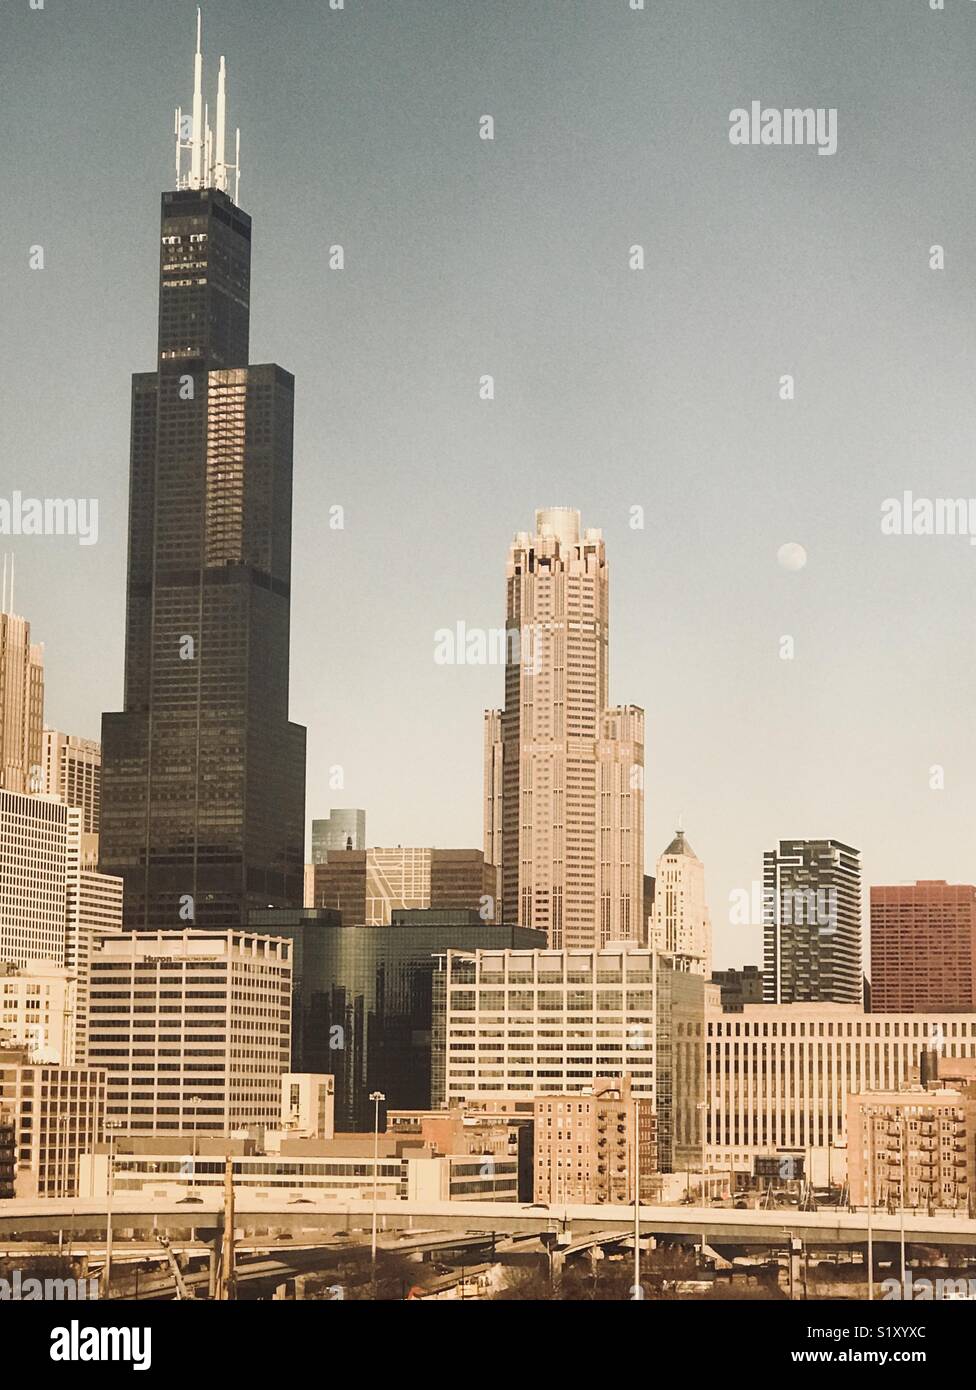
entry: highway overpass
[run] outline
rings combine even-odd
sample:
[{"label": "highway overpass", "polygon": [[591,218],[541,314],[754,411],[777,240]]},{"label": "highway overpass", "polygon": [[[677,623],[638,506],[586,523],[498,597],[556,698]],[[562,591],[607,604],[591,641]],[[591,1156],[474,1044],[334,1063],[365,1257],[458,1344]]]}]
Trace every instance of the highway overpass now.
[{"label": "highway overpass", "polygon": [[[454,1231],[468,1244],[477,1232],[530,1236],[550,1230],[570,1231],[575,1239],[592,1233],[634,1230],[634,1207],[598,1205],[540,1206],[506,1202],[415,1202],[382,1200],[377,1203],[378,1219],[386,1247],[409,1246],[424,1232],[437,1232],[436,1243],[447,1246]],[[833,1208],[817,1211],[641,1206],[641,1234],[718,1245],[769,1247],[782,1245],[791,1234],[816,1247],[858,1246],[868,1242],[867,1212]],[[247,1236],[285,1232],[303,1239],[369,1232],[374,1205],[368,1200],[303,1199],[299,1201],[257,1197],[243,1188],[235,1192],[235,1226]],[[30,1240],[43,1233],[99,1240],[106,1228],[105,1202],[87,1199],[0,1200],[0,1242]],[[192,1202],[132,1194],[116,1195],[112,1207],[113,1230],[120,1241],[125,1233],[178,1232],[219,1228],[223,1218],[223,1195],[215,1189]],[[903,1216],[906,1242],[934,1246],[971,1246],[976,1252],[976,1221],[961,1213],[945,1212],[931,1216],[910,1211]],[[871,1224],[875,1241],[888,1243],[900,1240],[901,1216],[875,1210]]]}]

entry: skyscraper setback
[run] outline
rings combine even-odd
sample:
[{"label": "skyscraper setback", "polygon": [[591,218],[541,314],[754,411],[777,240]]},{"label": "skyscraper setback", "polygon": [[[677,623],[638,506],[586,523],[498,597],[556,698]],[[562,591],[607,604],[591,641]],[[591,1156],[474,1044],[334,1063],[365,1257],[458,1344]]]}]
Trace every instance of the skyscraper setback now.
[{"label": "skyscraper setback", "polygon": [[609,590],[605,547],[600,530],[580,531],[580,512],[560,507],[536,511],[534,534],[518,532],[510,549],[507,567],[505,709],[485,712],[484,838],[486,861],[500,866],[502,903],[499,919],[546,931],[552,947],[598,947],[615,940],[639,940],[642,927],[644,795],[643,780],[644,713],[637,705],[608,707]]},{"label": "skyscraper setback", "polygon": [[[226,75],[222,58],[215,135],[204,119],[199,25],[193,115],[189,130],[177,112],[177,188],[162,196],[157,370],[133,377],[124,710],[104,716],[100,866],[125,879],[125,925],[132,929],[241,926],[249,907],[302,905],[305,730],[288,720],[292,478],[293,377],[277,365],[248,366],[251,220],[228,195],[231,167],[225,157]],[[190,172],[181,174],[183,150],[190,151]]]}]

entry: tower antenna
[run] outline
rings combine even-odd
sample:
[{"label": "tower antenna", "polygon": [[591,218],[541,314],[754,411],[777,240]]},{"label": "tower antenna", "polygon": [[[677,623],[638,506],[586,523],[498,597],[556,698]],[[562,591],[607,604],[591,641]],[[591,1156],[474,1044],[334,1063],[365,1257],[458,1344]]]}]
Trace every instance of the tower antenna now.
[{"label": "tower antenna", "polygon": [[202,163],[204,136],[203,125],[202,39],[202,14],[198,6],[197,17],[197,43],[194,66],[194,87],[193,108],[192,151],[190,181],[190,188],[199,188],[202,184]]},{"label": "tower antenna", "polygon": [[217,187],[226,193],[228,181],[227,174],[225,141],[226,135],[226,71],[225,58],[221,54],[218,78],[218,86],[216,124],[216,150],[215,181]]}]

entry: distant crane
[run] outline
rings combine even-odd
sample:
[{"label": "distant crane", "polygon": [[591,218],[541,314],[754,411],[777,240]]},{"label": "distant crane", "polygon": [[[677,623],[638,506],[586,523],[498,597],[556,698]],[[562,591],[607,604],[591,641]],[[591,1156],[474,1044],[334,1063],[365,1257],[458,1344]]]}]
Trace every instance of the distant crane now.
[{"label": "distant crane", "polygon": [[156,1231],[155,1237],[166,1254],[175,1281],[177,1292],[177,1301],[192,1299],[194,1295],[188,1289],[184,1280],[178,1261],[171,1248],[169,1239]]}]

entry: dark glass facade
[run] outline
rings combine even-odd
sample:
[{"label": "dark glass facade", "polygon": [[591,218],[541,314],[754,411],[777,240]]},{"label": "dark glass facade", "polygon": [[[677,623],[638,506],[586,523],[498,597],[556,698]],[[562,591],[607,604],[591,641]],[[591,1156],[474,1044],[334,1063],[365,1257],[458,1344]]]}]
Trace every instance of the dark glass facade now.
[{"label": "dark glass facade", "polygon": [[303,901],[305,730],[288,720],[292,475],[293,377],[276,365],[248,366],[251,220],[218,190],[201,188],[162,195],[158,370],[133,377],[124,711],[103,716],[101,869],[125,881],[124,920],[126,928],[240,927],[252,906],[300,906]]},{"label": "dark glass facade", "polygon": [[[545,945],[545,933],[528,929],[471,922],[469,913],[438,912],[430,925],[417,924],[427,915],[422,909],[402,912],[398,926],[335,926],[333,913],[310,909],[297,912],[257,911],[249,915],[248,930],[290,937],[295,943],[294,969],[301,974],[303,1050],[299,1069],[334,1075],[336,1131],[365,1131],[373,1128],[373,1107],[367,1097],[377,1089],[386,1096],[380,1123],[385,1123],[385,1109],[428,1109],[431,1104],[431,1049],[433,982],[447,950],[539,948]],[[304,937],[299,947],[295,932]]]}]

